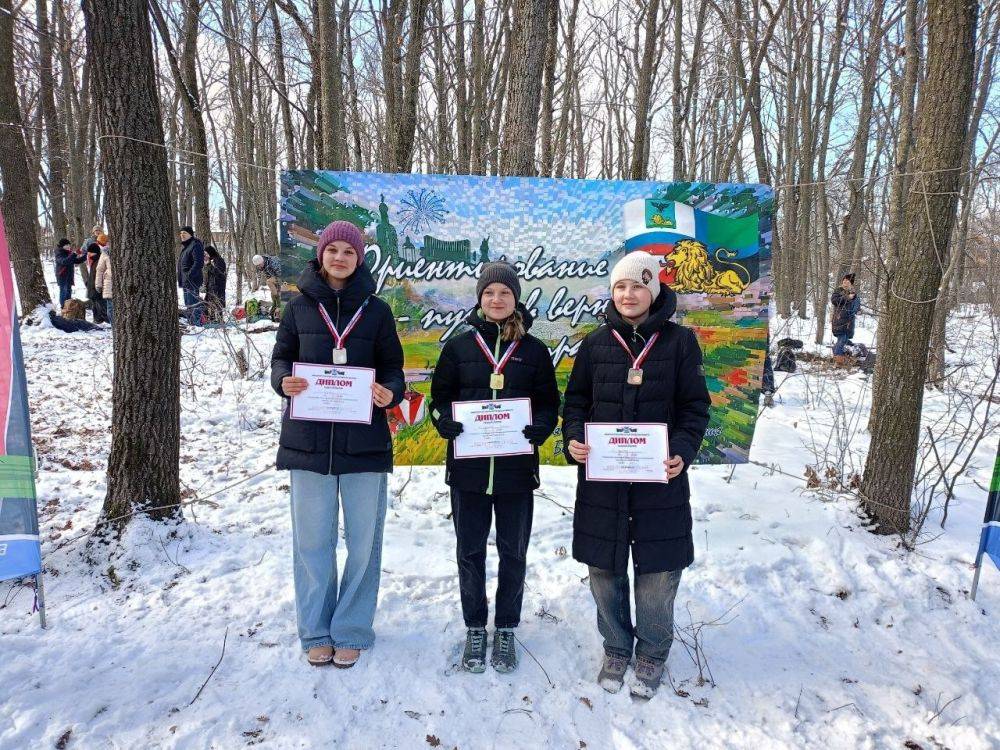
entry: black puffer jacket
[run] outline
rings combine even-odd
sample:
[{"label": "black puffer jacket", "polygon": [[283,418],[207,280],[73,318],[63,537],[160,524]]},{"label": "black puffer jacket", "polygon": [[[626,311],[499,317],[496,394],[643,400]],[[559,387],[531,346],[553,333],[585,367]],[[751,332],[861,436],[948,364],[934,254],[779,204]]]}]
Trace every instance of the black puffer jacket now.
[{"label": "black puffer jacket", "polygon": [[[271,360],[271,385],[282,397],[281,380],[292,373],[292,363],[331,364],[334,340],[317,308],[322,302],[338,331],[342,331],[358,308],[367,301],[365,311],[346,341],[347,365],[375,368],[377,382],[392,391],[393,397],[387,409],[399,403],[404,393],[403,354],[390,307],[375,295],[375,282],[368,268],[362,264],[348,280],[344,290],[335,291],[319,276],[317,262],[312,260],[298,279],[299,294],[289,302],[281,319]],[[384,409],[374,407],[371,425],[290,420],[287,400],[283,413],[277,460],[277,469],[301,469],[323,474],[341,474],[390,471],[392,467],[392,443]]]},{"label": "black puffer jacket", "polygon": [[[636,328],[622,320],[611,300],[606,308],[607,324],[590,333],[583,341],[575,360],[565,397],[563,428],[567,460],[574,463],[567,450],[571,438],[583,442],[585,422],[667,422],[670,454],[682,456],[686,470],[668,483],[587,482],[582,464],[579,468],[574,524],[573,557],[589,565],[621,574],[626,573],[630,546],[636,575],[683,569],[693,562],[692,524],[687,470],[696,456],[708,423],[710,402],[702,365],[702,353],[693,331],[668,320],[676,310],[676,294],[663,284],[647,320]],[[636,387],[625,382],[632,361],[611,333],[612,327],[619,332],[637,355],[651,335],[659,330],[660,335],[643,364],[643,383]]]},{"label": "black puffer jacket", "polygon": [[[472,310],[466,322],[473,328],[449,340],[442,349],[432,378],[430,414],[435,425],[439,416],[451,417],[451,404],[455,401],[502,399],[527,397],[531,399],[533,423],[546,428],[549,434],[554,430],[558,419],[559,395],[550,354],[545,344],[527,333],[503,370],[504,388],[496,393],[489,386],[492,367],[475,341],[475,334],[478,330],[496,359],[499,325],[483,319],[478,306]],[[447,462],[446,483],[457,489],[482,493],[501,494],[533,490],[539,486],[539,461],[537,448],[532,455],[505,456],[494,458],[455,459],[449,440]],[[531,329],[532,317],[520,302],[518,306],[527,329]],[[500,357],[506,350],[509,342],[501,340],[499,348]]]}]

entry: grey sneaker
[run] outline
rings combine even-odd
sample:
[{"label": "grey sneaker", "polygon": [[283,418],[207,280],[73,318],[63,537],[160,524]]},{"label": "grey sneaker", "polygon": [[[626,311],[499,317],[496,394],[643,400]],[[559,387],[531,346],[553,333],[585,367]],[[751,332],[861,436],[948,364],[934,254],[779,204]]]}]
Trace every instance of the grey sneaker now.
[{"label": "grey sneaker", "polygon": [[507,628],[497,628],[495,632],[491,662],[496,671],[502,673],[510,673],[517,669],[518,663],[515,645],[514,630]]},{"label": "grey sneaker", "polygon": [[598,684],[606,691],[610,693],[617,693],[622,686],[624,680],[624,676],[630,660],[624,656],[605,653],[601,670],[598,676]]},{"label": "grey sneaker", "polygon": [[487,634],[485,628],[468,628],[462,660],[462,668],[472,673],[484,673],[486,666]]},{"label": "grey sneaker", "polygon": [[661,682],[665,664],[641,656],[636,659],[635,674],[636,681],[630,685],[630,691],[633,696],[648,699],[654,696]]}]

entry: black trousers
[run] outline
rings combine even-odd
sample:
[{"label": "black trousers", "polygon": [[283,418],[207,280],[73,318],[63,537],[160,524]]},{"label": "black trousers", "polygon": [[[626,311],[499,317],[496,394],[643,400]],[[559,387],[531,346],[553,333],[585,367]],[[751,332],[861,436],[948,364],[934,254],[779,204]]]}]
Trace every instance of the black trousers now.
[{"label": "black trousers", "polygon": [[466,627],[485,627],[488,619],[485,572],[487,544],[494,513],[496,517],[496,544],[499,557],[498,582],[496,593],[494,623],[497,628],[512,628],[519,624],[523,594],[526,565],[526,554],[530,537],[533,512],[533,495],[531,491],[520,493],[491,495],[451,489],[452,510],[457,539],[457,556],[462,609]]}]

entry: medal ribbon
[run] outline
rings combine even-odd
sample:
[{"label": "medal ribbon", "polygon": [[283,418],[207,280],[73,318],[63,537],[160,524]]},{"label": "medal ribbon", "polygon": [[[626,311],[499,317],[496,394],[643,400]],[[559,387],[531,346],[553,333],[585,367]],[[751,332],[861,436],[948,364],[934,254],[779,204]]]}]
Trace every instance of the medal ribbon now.
[{"label": "medal ribbon", "polygon": [[320,314],[333,337],[335,342],[335,347],[339,349],[343,349],[347,338],[359,321],[368,303],[368,299],[363,303],[359,308],[349,322],[343,333],[339,333],[334,325],[332,320],[322,304],[318,303],[318,307]]},{"label": "medal ribbon", "polygon": [[508,361],[520,344],[520,340],[516,340],[511,343],[501,357],[499,361],[496,360],[483,339],[480,333],[476,332],[475,338],[478,345],[493,368],[494,374],[501,374]]},{"label": "medal ribbon", "polygon": [[643,348],[637,357],[633,357],[632,352],[625,340],[617,331],[612,329],[611,333],[617,340],[633,362],[632,369],[640,369],[644,361],[648,355],[652,347],[659,338],[659,331],[653,334]]}]

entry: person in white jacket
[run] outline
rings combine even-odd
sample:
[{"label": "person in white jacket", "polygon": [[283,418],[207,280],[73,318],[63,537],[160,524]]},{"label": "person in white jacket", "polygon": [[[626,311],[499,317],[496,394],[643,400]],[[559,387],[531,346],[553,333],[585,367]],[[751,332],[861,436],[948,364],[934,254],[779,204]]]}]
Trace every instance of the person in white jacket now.
[{"label": "person in white jacket", "polygon": [[112,291],[113,287],[111,262],[110,253],[110,242],[102,248],[101,255],[96,267],[96,274],[95,285],[101,292],[106,305],[108,322],[113,325],[113,310]]}]

